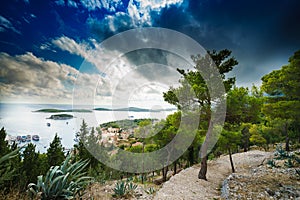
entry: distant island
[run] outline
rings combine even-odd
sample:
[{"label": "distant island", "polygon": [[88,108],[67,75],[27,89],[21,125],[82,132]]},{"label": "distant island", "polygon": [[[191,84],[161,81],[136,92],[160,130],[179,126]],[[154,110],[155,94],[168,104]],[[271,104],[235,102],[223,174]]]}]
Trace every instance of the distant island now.
[{"label": "distant island", "polygon": [[[152,109],[133,107],[130,107],[126,108],[96,108],[92,110],[98,111],[122,111],[139,112],[157,112],[168,111],[172,111],[176,110],[175,108],[159,109]],[[54,113],[58,113],[71,112],[75,112],[88,113],[93,111],[91,110],[85,109],[58,109],[49,108],[45,109],[40,109],[32,112]]]},{"label": "distant island", "polygon": [[34,112],[38,112],[51,113],[55,113],[70,112],[92,112],[91,110],[83,109],[39,109],[41,110],[32,111]]},{"label": "distant island", "polygon": [[46,119],[60,120],[64,120],[71,119],[75,116],[67,114],[66,114],[59,114],[55,115],[52,115],[48,118]]},{"label": "distant island", "polygon": [[171,111],[176,110],[175,108],[161,109],[151,109],[141,108],[133,107],[129,107],[127,108],[117,108],[113,109],[109,108],[96,108],[93,110],[100,111],[123,111],[140,112],[154,112]]}]

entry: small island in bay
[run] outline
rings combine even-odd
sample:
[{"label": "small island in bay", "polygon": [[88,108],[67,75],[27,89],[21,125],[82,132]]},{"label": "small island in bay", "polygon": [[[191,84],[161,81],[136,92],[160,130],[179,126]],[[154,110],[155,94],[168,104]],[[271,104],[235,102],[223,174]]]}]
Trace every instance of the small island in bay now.
[{"label": "small island in bay", "polygon": [[74,118],[74,116],[73,115],[65,114],[59,114],[55,115],[52,115],[48,118],[46,119],[60,120],[65,120]]},{"label": "small island in bay", "polygon": [[92,112],[91,110],[85,109],[55,109],[49,108],[51,109],[42,109],[34,111],[32,112],[38,112],[51,113],[55,113],[70,112]]}]

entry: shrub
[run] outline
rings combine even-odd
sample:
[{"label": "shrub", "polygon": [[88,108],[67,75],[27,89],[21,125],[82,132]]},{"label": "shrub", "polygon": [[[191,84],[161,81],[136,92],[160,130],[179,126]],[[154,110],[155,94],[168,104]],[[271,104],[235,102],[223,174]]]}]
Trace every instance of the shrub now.
[{"label": "shrub", "polygon": [[19,152],[20,148],[17,148],[17,149],[5,155],[0,158],[0,189],[4,183],[4,182],[9,181],[13,179],[15,170],[9,161],[11,159],[17,156]]},{"label": "shrub", "polygon": [[267,163],[269,165],[272,167],[277,167],[274,161],[275,160],[268,160]]},{"label": "shrub", "polygon": [[117,182],[114,189],[113,188],[114,193],[113,196],[116,197],[123,197],[125,196],[127,192],[126,187],[126,185],[124,181],[119,181],[121,182]]},{"label": "shrub", "polygon": [[153,187],[149,187],[151,188],[145,189],[145,192],[148,194],[154,194],[156,192],[154,188]]},{"label": "shrub", "polygon": [[275,155],[277,160],[278,159],[285,159],[290,157],[288,153],[289,152],[287,152],[283,149],[281,145],[278,145],[276,148]]},{"label": "shrub", "polygon": [[289,168],[293,167],[294,166],[291,158],[288,158],[287,162],[286,160],[285,162],[285,166]]},{"label": "shrub", "polygon": [[114,192],[113,197],[117,197],[117,198],[133,196],[135,189],[136,191],[137,185],[133,183],[132,182],[132,178],[129,178],[125,181],[121,181],[117,182],[114,189],[113,190]]},{"label": "shrub", "polygon": [[41,199],[73,199],[77,197],[81,197],[83,195],[83,191],[87,185],[91,183],[92,179],[91,177],[85,176],[86,172],[82,172],[88,164],[87,160],[83,161],[79,161],[72,164],[70,163],[71,158],[70,154],[60,166],[52,166],[48,171],[45,176],[38,176],[37,184],[31,183],[28,185],[28,189],[27,191],[30,197],[35,197],[40,196]]}]

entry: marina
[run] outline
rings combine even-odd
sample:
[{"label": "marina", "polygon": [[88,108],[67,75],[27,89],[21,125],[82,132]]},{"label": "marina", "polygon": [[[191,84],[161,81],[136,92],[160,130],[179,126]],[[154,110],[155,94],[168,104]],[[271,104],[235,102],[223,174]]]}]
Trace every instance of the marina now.
[{"label": "marina", "polygon": [[9,143],[13,144],[12,143],[16,142],[20,144],[21,143],[29,142],[33,141],[37,141],[36,142],[40,140],[40,136],[38,135],[21,135],[23,136],[17,135],[18,136],[7,135],[6,139]]},{"label": "marina", "polygon": [[65,113],[74,115],[74,118],[66,120],[59,120],[49,119],[49,113],[39,112],[34,112],[34,111],[45,108],[51,108],[68,110],[71,109],[71,105],[51,104],[7,104],[1,103],[0,106],[1,111],[0,114],[0,126],[4,128],[8,136],[7,141],[11,143],[15,142],[20,146],[31,142],[36,145],[36,152],[45,153],[54,137],[56,133],[61,139],[62,146],[70,150],[76,142],[76,134],[80,129],[83,118],[90,128],[99,126],[99,124],[123,119],[128,119],[128,116],[135,116],[129,119],[148,118],[156,118],[158,119],[165,118],[169,112],[157,112],[153,113],[149,112],[139,112],[117,111],[100,111],[94,110],[91,112],[85,112],[71,113],[67,112]]}]

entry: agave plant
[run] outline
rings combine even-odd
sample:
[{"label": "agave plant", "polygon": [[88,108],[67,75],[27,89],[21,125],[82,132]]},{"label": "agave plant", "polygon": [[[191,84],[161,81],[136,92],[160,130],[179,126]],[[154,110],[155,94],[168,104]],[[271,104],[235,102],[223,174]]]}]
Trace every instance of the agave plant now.
[{"label": "agave plant", "polygon": [[126,194],[127,193],[126,184],[124,181],[119,181],[121,182],[117,182],[114,189],[113,188],[114,193],[113,196],[116,197],[124,197]]},{"label": "agave plant", "polygon": [[268,160],[267,163],[269,165],[272,167],[277,167],[275,161],[271,159],[272,160]]},{"label": "agave plant", "polygon": [[274,154],[275,154],[276,158],[276,159],[280,160],[285,159],[290,157],[288,152],[285,151],[282,147],[282,145],[278,145],[276,148],[276,150]]},{"label": "agave plant", "polygon": [[22,148],[17,148],[17,149],[5,155],[0,158],[0,186],[6,181],[8,181],[12,179],[15,171],[14,167],[13,169],[12,167],[8,161],[14,157],[16,157],[17,156],[19,151]]},{"label": "agave plant", "polygon": [[91,177],[85,176],[86,172],[83,172],[84,168],[88,165],[88,160],[83,161],[79,161],[72,164],[70,162],[71,156],[70,154],[60,166],[52,166],[48,171],[45,176],[38,176],[37,184],[31,183],[28,186],[28,192],[29,196],[33,198],[38,196],[42,199],[73,199],[79,197],[83,195],[83,191],[87,185],[91,183],[92,179]]},{"label": "agave plant", "polygon": [[152,187],[151,187],[147,189],[145,189],[145,192],[148,194],[153,194],[157,191]]},{"label": "agave plant", "polygon": [[137,188],[137,185],[132,183],[131,180],[133,180],[129,178],[125,183],[125,181],[121,181],[117,182],[114,189],[113,190],[114,192],[113,197],[123,197],[132,196],[134,192]]}]

